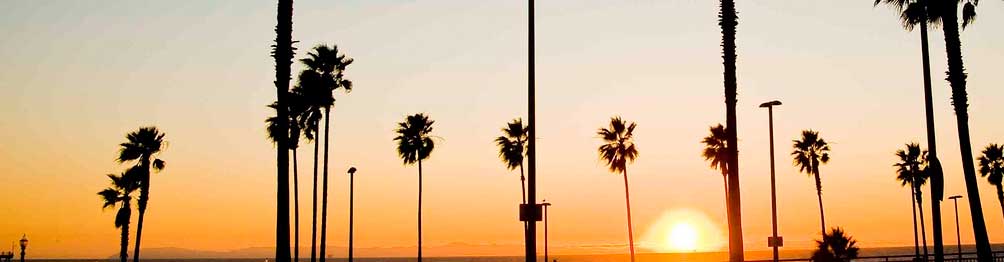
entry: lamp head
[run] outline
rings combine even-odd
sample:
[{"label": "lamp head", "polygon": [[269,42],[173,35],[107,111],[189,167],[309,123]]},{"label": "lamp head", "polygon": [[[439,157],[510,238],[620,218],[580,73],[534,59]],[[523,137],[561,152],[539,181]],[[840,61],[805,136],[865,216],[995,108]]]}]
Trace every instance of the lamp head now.
[{"label": "lamp head", "polygon": [[21,248],[24,249],[27,247],[28,243],[28,238],[27,240],[26,235],[23,235],[22,239],[20,239],[19,243]]},{"label": "lamp head", "polygon": [[962,196],[960,195],[953,195],[955,196],[950,196],[949,199],[955,199],[962,198]]},{"label": "lamp head", "polygon": [[772,100],[774,101],[771,101],[760,104],[759,108],[766,108],[774,106],[782,105],[782,103],[781,102],[777,100]]},{"label": "lamp head", "polygon": [[354,167],[350,167],[347,172],[351,174],[353,174],[358,170]]}]

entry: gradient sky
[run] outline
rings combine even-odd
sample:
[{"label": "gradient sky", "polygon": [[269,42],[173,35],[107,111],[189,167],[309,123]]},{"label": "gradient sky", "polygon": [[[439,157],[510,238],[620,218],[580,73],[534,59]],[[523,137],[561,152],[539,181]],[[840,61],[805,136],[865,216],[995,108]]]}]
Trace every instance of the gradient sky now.
[{"label": "gradient sky", "polygon": [[[268,55],[275,24],[275,1],[179,1],[7,1],[0,13],[0,187],[0,249],[27,232],[33,257],[109,257],[117,252],[118,232],[113,226],[114,210],[103,210],[96,192],[108,185],[105,175],[125,169],[113,161],[125,133],[145,125],[156,125],[167,133],[166,171],[154,175],[142,246],[222,250],[272,246],[274,242],[274,149],[265,138],[263,119],[272,112],[264,106],[274,100],[273,61]],[[518,174],[504,169],[492,141],[506,121],[526,114],[526,2],[515,1],[402,0],[299,1],[295,4],[294,39],[299,41],[297,58],[318,43],[336,44],[356,61],[345,74],[356,84],[352,94],[337,93],[332,122],[329,244],[346,246],[348,165],[356,165],[356,247],[407,247],[415,244],[416,168],[400,164],[392,141],[394,125],[408,114],[426,112],[436,121],[434,134],[442,138],[425,166],[425,242],[428,247],[459,243],[482,245],[518,245],[523,242],[515,207],[520,198]],[[622,180],[597,161],[595,131],[616,114],[639,124],[636,135],[641,158],[629,167],[636,235],[644,247],[674,217],[707,217],[709,248],[723,248],[725,224],[722,178],[699,157],[707,127],[725,120],[716,0],[651,1],[549,0],[537,2],[538,195],[551,201],[551,243],[577,253],[579,247],[626,244]],[[809,248],[819,226],[813,180],[790,166],[790,142],[803,129],[815,129],[832,144],[832,162],[821,169],[828,226],[842,226],[866,247],[912,245],[909,191],[894,180],[894,153],[907,142],[925,142],[918,32],[904,32],[891,8],[871,6],[871,1],[808,1],[762,0],[739,2],[738,52],[740,164],[745,245],[749,250],[765,250],[770,227],[766,113],[755,106],[773,98],[785,103],[775,111],[780,232],[788,249]],[[984,0],[977,23],[962,34],[969,84],[972,141],[975,149],[1004,141],[1004,127],[999,116],[1004,110],[1000,61],[1004,61],[1004,37],[996,27],[1004,23],[1004,2]],[[930,40],[938,140],[948,194],[964,193],[954,114],[950,105],[942,33],[932,29]],[[1004,242],[1004,220],[992,186],[980,177],[979,184],[990,240]],[[309,149],[301,149],[302,244],[309,243]],[[973,243],[967,202],[960,201],[963,243]],[[946,243],[954,243],[952,205],[943,206]],[[500,255],[520,255],[518,248]]]}]

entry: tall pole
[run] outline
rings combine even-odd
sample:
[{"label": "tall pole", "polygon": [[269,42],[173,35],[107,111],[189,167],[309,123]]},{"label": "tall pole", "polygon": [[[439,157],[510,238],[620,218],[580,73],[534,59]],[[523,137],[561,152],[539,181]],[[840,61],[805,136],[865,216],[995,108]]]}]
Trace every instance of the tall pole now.
[{"label": "tall pole", "polygon": [[351,167],[348,171],[350,178],[350,199],[349,222],[349,226],[348,257],[348,261],[351,262],[353,261],[353,255],[354,245],[353,247],[354,232],[353,227],[354,229],[354,174],[356,170],[356,167]]},{"label": "tall pole", "polygon": [[771,190],[771,200],[772,222],[772,237],[773,261],[778,262],[779,258],[779,252],[778,250],[780,242],[778,239],[777,224],[776,199],[775,178],[774,144],[773,123],[773,106],[780,105],[782,103],[776,100],[775,101],[767,102],[760,105],[760,107],[765,107],[768,109],[769,119],[770,166],[771,170],[770,174]]},{"label": "tall pole", "polygon": [[[534,48],[534,4],[533,0],[528,0],[529,7],[528,18],[528,121],[528,134],[529,138],[527,155],[528,159],[528,206],[535,207],[531,210],[536,213],[536,166],[535,151],[536,147],[535,102],[535,64],[534,59],[535,55]],[[536,262],[536,214],[528,222],[525,233],[525,238],[526,262]]]},{"label": "tall pole", "polygon": [[958,208],[957,199],[963,197],[960,195],[955,195],[955,196],[948,197],[953,200],[955,208],[956,232],[957,230],[957,251],[958,261],[962,261],[962,251],[961,244],[960,229],[958,212]]}]

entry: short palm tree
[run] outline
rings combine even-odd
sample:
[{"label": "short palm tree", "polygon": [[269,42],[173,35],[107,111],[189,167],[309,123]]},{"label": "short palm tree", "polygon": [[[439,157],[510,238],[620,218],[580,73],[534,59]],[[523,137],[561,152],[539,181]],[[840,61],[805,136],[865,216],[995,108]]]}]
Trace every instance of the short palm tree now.
[{"label": "short palm tree", "polygon": [[818,132],[810,130],[803,131],[801,140],[794,140],[792,156],[795,166],[799,167],[800,171],[814,177],[816,188],[820,214],[821,228],[821,234],[825,234],[825,219],[823,205],[821,195],[821,183],[819,171],[819,166],[828,162],[830,158],[828,153],[830,150],[828,143],[818,136]]},{"label": "short palm tree", "polygon": [[398,128],[394,131],[397,135],[393,140],[398,142],[397,151],[399,156],[405,165],[418,164],[418,240],[417,261],[422,262],[422,160],[427,159],[431,154],[435,146],[434,142],[431,136],[434,122],[425,114],[421,113],[407,116],[404,122],[398,123]]},{"label": "short palm tree", "polygon": [[306,85],[308,89],[313,89],[311,101],[314,107],[324,109],[325,132],[324,139],[324,160],[323,164],[321,222],[320,251],[319,256],[321,261],[325,261],[326,255],[326,232],[328,189],[329,135],[330,131],[331,108],[335,101],[333,92],[339,89],[349,93],[352,89],[352,82],[344,77],[344,70],[354,61],[338,51],[337,46],[318,45],[308,52],[308,57],[300,60],[306,67],[305,71],[314,71],[313,78],[301,79],[300,85]]},{"label": "short palm tree", "polygon": [[842,229],[838,227],[831,230],[829,234],[823,233],[823,240],[817,240],[817,248],[812,255],[812,261],[817,262],[848,262],[852,261],[858,257],[859,248],[856,245],[856,241],[850,236],[845,233]]},{"label": "short palm tree", "polygon": [[517,118],[508,123],[506,127],[501,129],[504,134],[494,139],[499,149],[499,157],[509,170],[520,169],[520,177],[522,193],[522,203],[526,205],[526,200],[525,179],[523,167],[523,161],[525,156],[528,133],[528,128],[523,124],[521,119]]},{"label": "short palm tree", "polygon": [[132,211],[131,207],[132,193],[136,191],[140,186],[137,171],[142,172],[135,166],[119,175],[110,174],[106,175],[112,180],[112,186],[101,191],[97,194],[103,199],[103,208],[119,206],[114,222],[115,227],[121,229],[120,250],[120,262],[126,262],[128,258],[128,245],[129,227]]},{"label": "short palm tree", "polygon": [[998,199],[1004,213],[1004,188],[1002,188],[1002,179],[1004,179],[1004,147],[996,144],[990,144],[982,151],[982,155],[978,158],[979,168],[979,172],[982,176],[987,178],[988,182],[996,187]]},{"label": "short palm tree", "polygon": [[320,74],[311,70],[303,70],[298,76],[298,83],[293,88],[292,93],[300,94],[301,103],[303,103],[303,107],[298,118],[298,124],[307,142],[313,143],[313,162],[312,199],[311,250],[310,261],[315,262],[317,253],[317,201],[319,165],[319,141],[320,121],[323,117],[322,106],[318,105],[328,104],[326,93],[330,94],[319,84]]},{"label": "short palm tree", "polygon": [[[288,136],[283,136],[284,131],[277,115],[266,119],[266,126],[268,138],[276,145],[280,139],[288,139],[286,143],[292,153],[293,174],[294,218],[294,248],[293,261],[299,261],[298,251],[299,251],[299,220],[298,166],[297,151],[302,128],[300,124],[300,117],[304,115],[305,105],[302,94],[295,92],[291,92],[287,95],[288,119],[287,124]],[[278,110],[278,103],[273,103],[268,107]]]},{"label": "short palm tree", "polygon": [[[925,258],[928,257],[925,224],[922,205],[922,188],[928,179],[928,172],[926,172],[927,160],[927,151],[922,151],[918,143],[911,143],[906,145],[906,150],[901,149],[896,152],[897,157],[901,160],[893,166],[897,167],[897,179],[903,181],[903,185],[910,185],[914,197],[913,202],[916,210],[920,215],[920,223],[921,237],[923,245],[923,254]],[[915,236],[917,226],[915,221]]]},{"label": "short palm tree", "polygon": [[616,173],[621,173],[623,177],[625,190],[629,239],[629,243],[631,262],[635,262],[635,254],[633,240],[633,229],[631,215],[629,187],[628,186],[627,164],[634,161],[638,157],[638,152],[633,139],[633,132],[637,125],[634,123],[629,123],[623,120],[619,116],[611,118],[608,128],[600,128],[597,133],[604,143],[598,148],[599,158],[605,162],[611,172]]},{"label": "short palm tree", "polygon": [[127,142],[120,144],[120,153],[117,159],[119,163],[132,162],[142,170],[138,172],[138,178],[140,185],[140,194],[138,200],[138,216],[135,245],[133,258],[134,262],[138,262],[140,257],[141,236],[144,224],[144,219],[150,192],[150,177],[151,171],[155,171],[159,172],[165,168],[165,162],[157,157],[164,147],[166,143],[164,139],[165,134],[160,131],[157,127],[149,126],[151,127],[143,127],[126,135]]},{"label": "short palm tree", "polygon": [[709,162],[711,168],[720,170],[723,177],[723,184],[727,196],[728,192],[728,185],[727,181],[728,171],[728,157],[729,155],[727,149],[727,133],[723,125],[719,124],[708,129],[710,133],[707,137],[703,138],[702,143],[706,146],[702,154],[702,155],[705,160]]}]

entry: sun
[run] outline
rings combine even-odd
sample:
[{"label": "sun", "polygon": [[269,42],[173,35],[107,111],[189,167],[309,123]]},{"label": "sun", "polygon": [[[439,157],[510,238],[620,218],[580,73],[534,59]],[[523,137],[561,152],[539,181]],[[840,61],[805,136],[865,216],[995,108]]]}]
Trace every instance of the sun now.
[{"label": "sun", "polygon": [[684,222],[678,222],[674,225],[673,225],[667,233],[667,238],[664,243],[665,243],[667,249],[677,251],[694,251],[698,248],[699,238],[699,234],[696,228],[691,224]]}]

